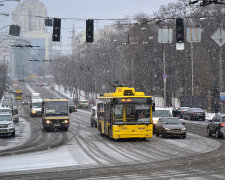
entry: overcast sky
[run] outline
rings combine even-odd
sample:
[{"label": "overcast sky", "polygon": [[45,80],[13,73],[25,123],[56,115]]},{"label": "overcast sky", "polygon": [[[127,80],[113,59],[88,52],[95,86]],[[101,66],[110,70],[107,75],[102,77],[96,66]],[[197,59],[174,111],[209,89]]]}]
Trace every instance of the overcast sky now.
[{"label": "overcast sky", "polygon": [[[161,5],[167,5],[171,2],[177,2],[177,0],[38,0],[44,3],[47,10],[48,17],[67,18],[74,18],[87,19],[91,18],[96,19],[111,19],[124,18],[128,16],[131,18],[135,15],[141,12],[145,13],[150,16],[153,13],[159,9]],[[73,25],[74,24],[77,33],[78,32],[85,29],[85,20],[81,21],[64,20],[63,23],[64,33],[67,28],[67,34],[70,32]],[[13,2],[13,0],[4,0],[4,6],[0,6],[0,13],[7,13],[11,14],[15,8],[18,2]],[[7,17],[0,15],[0,28],[6,25],[10,25],[12,17],[11,16]],[[112,23],[112,21],[106,21],[95,21],[99,27],[103,27],[103,25]]]}]

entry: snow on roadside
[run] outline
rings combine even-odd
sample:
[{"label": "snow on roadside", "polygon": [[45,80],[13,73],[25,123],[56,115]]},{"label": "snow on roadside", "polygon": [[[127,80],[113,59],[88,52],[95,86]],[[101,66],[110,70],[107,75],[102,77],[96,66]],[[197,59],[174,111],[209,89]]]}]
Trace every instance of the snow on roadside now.
[{"label": "snow on roadside", "polygon": [[8,149],[11,148],[19,146],[25,143],[30,137],[31,133],[31,129],[29,123],[24,119],[20,117],[19,119],[19,123],[16,124],[16,136],[11,138],[5,137],[0,137],[0,139],[3,138],[7,138],[9,139],[6,139],[10,141],[7,141],[7,145],[5,146],[0,146],[0,150]]}]

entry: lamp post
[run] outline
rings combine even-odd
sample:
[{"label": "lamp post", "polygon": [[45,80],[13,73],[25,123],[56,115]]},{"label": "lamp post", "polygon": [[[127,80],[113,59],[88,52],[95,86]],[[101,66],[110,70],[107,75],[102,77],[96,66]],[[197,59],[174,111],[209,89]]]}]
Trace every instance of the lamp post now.
[{"label": "lamp post", "polygon": [[8,1],[13,1],[20,2],[20,0],[1,0],[0,3]]}]

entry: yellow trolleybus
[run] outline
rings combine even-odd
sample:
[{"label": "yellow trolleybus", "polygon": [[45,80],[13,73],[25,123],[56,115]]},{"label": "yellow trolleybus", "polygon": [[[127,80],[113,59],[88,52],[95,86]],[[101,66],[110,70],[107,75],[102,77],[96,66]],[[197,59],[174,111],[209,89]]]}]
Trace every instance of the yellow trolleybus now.
[{"label": "yellow trolleybus", "polygon": [[17,89],[14,94],[16,100],[20,100],[23,99],[23,92],[19,89]]},{"label": "yellow trolleybus", "polygon": [[100,133],[105,135],[112,139],[129,138],[151,138],[153,134],[152,112],[155,108],[151,96],[145,96],[144,92],[135,92],[135,88],[123,87],[117,87],[115,92],[111,93],[104,93],[104,95],[97,98],[102,102],[97,104],[97,127]]}]

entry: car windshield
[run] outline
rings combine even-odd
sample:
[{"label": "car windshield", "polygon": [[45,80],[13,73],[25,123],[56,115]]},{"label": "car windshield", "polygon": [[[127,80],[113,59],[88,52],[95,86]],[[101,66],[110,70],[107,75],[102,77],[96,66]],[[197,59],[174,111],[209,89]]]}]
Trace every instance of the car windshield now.
[{"label": "car windshield", "polygon": [[181,124],[181,121],[180,120],[175,118],[170,118],[172,119],[165,119],[163,120],[163,124]]},{"label": "car windshield", "polygon": [[0,115],[0,121],[12,121],[12,119],[10,115]]},{"label": "car windshield", "polygon": [[170,111],[171,110],[155,110],[154,112],[153,110],[152,116],[155,117],[172,117],[172,115]]},{"label": "car windshield", "polygon": [[88,101],[80,101],[80,103],[88,103]]},{"label": "car windshield", "polygon": [[69,101],[68,103],[71,107],[71,105],[75,105],[76,104],[72,101]]},{"label": "car windshield", "polygon": [[181,107],[177,110],[181,111],[189,109],[189,107]]},{"label": "car windshield", "polygon": [[200,108],[190,108],[191,111],[196,112],[202,112],[205,111]]},{"label": "car windshield", "polygon": [[0,109],[0,113],[3,112],[7,112],[11,113],[11,110],[9,109]]},{"label": "car windshield", "polygon": [[33,108],[41,108],[42,107],[42,103],[32,103]]},{"label": "car windshield", "polygon": [[68,114],[68,102],[60,101],[62,102],[47,102],[46,105],[46,114]]}]

